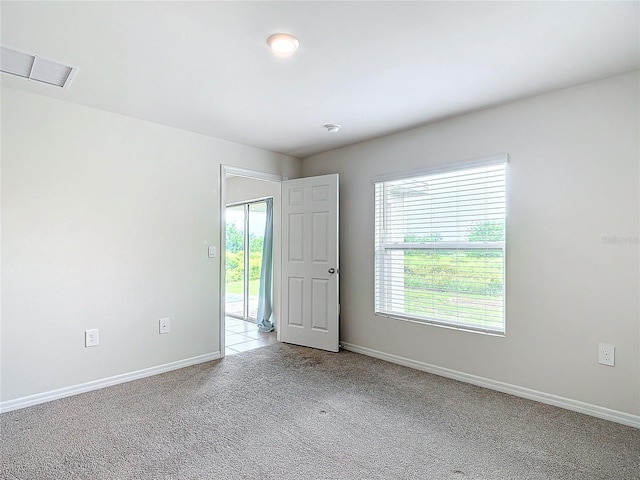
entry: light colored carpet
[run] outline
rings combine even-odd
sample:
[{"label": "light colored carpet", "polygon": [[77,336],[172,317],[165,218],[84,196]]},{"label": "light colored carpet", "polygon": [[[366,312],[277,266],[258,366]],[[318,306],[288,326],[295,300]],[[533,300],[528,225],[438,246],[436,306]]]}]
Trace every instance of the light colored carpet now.
[{"label": "light colored carpet", "polygon": [[277,344],[231,357],[1,415],[2,436],[2,478],[27,480],[54,479],[477,479],[640,479],[640,430],[461,383],[349,352],[334,354],[282,344]]}]

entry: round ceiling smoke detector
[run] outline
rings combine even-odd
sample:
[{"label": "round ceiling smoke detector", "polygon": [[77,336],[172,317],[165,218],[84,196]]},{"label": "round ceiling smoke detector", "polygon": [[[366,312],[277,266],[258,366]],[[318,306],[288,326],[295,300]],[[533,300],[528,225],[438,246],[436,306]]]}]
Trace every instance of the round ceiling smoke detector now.
[{"label": "round ceiling smoke detector", "polygon": [[297,38],[289,34],[283,33],[279,33],[270,36],[267,40],[268,45],[276,55],[281,56],[289,56],[293,54],[297,49],[299,45],[299,42]]},{"label": "round ceiling smoke detector", "polygon": [[328,124],[324,125],[328,132],[333,133],[338,133],[340,129],[340,125],[334,124]]}]

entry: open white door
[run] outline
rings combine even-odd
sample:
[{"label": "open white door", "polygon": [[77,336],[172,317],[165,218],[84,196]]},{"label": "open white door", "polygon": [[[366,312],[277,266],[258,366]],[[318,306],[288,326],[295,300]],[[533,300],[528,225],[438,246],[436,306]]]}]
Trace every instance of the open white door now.
[{"label": "open white door", "polygon": [[279,328],[279,341],[336,352],[339,350],[339,310],[338,283],[339,270],[338,257],[338,174],[328,175],[291,180],[282,182],[282,316]]}]

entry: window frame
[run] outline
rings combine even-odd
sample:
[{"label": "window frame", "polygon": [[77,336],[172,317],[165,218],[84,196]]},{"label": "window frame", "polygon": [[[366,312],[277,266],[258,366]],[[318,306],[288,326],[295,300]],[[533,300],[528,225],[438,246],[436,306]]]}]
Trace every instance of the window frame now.
[{"label": "window frame", "polygon": [[[494,156],[436,167],[430,169],[416,170],[399,174],[378,177],[373,180],[374,188],[374,315],[383,317],[442,327],[451,329],[498,336],[506,336],[506,279],[507,275],[506,254],[506,230],[508,190],[508,162],[509,158],[507,154],[500,154]],[[504,165],[504,240],[487,242],[465,242],[445,241],[412,243],[408,242],[400,242],[392,243],[379,241],[378,185],[400,180],[409,180],[416,178],[452,172],[469,170],[480,167]],[[478,326],[462,321],[455,322],[442,319],[402,313],[380,306],[391,301],[390,296],[380,294],[380,290],[389,291],[392,280],[389,275],[385,275],[385,261],[379,261],[381,249],[406,251],[411,250],[424,250],[429,251],[442,250],[463,251],[476,249],[486,251],[496,250],[501,252],[502,265],[502,287],[501,292],[502,306],[501,317],[502,321],[501,328],[486,325]]]}]

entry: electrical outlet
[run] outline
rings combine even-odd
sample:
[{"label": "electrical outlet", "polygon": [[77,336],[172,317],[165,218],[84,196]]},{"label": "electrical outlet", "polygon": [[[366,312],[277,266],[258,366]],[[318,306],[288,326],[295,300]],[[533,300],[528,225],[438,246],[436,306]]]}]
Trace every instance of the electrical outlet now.
[{"label": "electrical outlet", "polygon": [[159,333],[161,334],[165,334],[170,332],[170,319],[168,318],[164,318],[159,320]]},{"label": "electrical outlet", "polygon": [[96,346],[99,344],[99,331],[100,330],[96,329],[85,330],[85,347],[89,347]]},{"label": "electrical outlet", "polygon": [[600,343],[599,346],[599,363],[604,365],[613,366],[615,365],[615,348],[613,345]]}]

